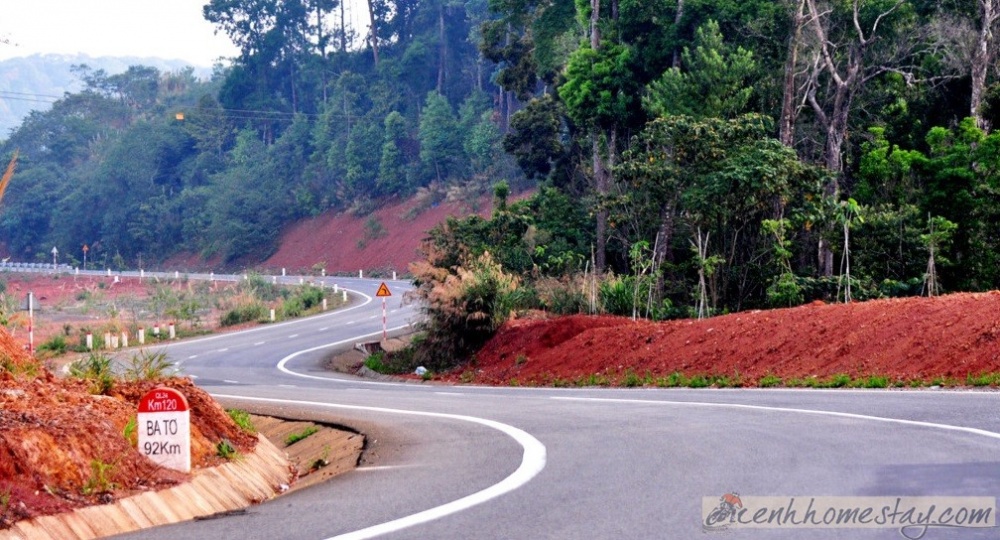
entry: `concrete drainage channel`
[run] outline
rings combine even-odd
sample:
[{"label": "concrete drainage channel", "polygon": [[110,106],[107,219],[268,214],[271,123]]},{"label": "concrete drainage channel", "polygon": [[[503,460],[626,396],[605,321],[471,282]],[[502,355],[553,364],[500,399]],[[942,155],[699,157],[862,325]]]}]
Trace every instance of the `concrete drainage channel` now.
[{"label": "concrete drainage channel", "polygon": [[252,454],[217,467],[193,471],[190,481],[168,489],[131,496],[108,504],[77,509],[72,512],[16,522],[10,529],[0,531],[0,540],[14,539],[23,540],[51,539],[66,540],[99,538],[157,526],[237,512],[293,489],[300,489],[351,470],[357,466],[365,443],[364,435],[358,433],[311,422],[252,415],[252,420],[259,433],[260,440]]}]

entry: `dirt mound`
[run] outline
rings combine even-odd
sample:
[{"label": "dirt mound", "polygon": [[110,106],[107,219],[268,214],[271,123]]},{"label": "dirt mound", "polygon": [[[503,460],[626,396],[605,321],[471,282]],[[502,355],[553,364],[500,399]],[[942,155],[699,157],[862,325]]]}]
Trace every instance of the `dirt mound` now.
[{"label": "dirt mound", "polygon": [[892,381],[949,380],[965,383],[969,377],[1000,372],[1000,291],[976,294],[955,294],[941,297],[893,299],[846,304],[815,304],[786,309],[744,312],[702,320],[685,320],[656,323],[616,317],[575,316],[540,320],[511,320],[476,356],[476,363],[448,375],[446,379],[484,384],[622,383],[627,377],[642,376],[642,384],[657,383],[671,374],[725,376],[730,384],[755,385],[766,376],[788,380],[828,378],[838,374],[856,378],[878,376]]},{"label": "dirt mound", "polygon": [[73,508],[108,502],[140,491],[160,489],[186,480],[188,475],[159,467],[135,449],[135,429],[127,427],[136,415],[139,398],[155,386],[170,386],[182,392],[188,399],[191,411],[192,467],[210,467],[224,462],[217,454],[216,445],[225,438],[239,452],[250,452],[258,440],[237,427],[222,408],[206,393],[186,379],[179,379],[126,383],[118,382],[107,395],[91,395],[87,381],[59,380],[25,354],[22,347],[0,327],[0,357],[13,360],[0,367],[0,499],[0,530],[21,519],[62,512]]}]

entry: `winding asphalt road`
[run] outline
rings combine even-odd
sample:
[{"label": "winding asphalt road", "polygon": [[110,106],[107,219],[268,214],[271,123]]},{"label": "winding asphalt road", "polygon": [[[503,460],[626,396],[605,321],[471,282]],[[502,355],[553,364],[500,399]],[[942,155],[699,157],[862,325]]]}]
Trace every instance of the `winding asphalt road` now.
[{"label": "winding asphalt road", "polygon": [[[128,538],[351,539],[362,538],[465,539],[469,538],[524,539],[683,539],[704,538],[766,539],[999,538],[997,528],[784,528],[704,530],[701,499],[737,492],[746,496],[975,496],[996,497],[1000,490],[1000,394],[994,392],[938,391],[599,389],[505,388],[383,383],[342,376],[321,369],[321,360],[332,351],[382,334],[382,303],[373,297],[379,280],[327,279],[354,292],[348,308],[298,321],[174,344],[167,349],[172,361],[224,404],[287,417],[306,417],[350,426],[367,434],[369,443],[361,466],[355,471],[252,508],[243,514],[158,528],[124,536]],[[388,325],[398,332],[418,315],[399,299],[409,284],[389,281]]]}]

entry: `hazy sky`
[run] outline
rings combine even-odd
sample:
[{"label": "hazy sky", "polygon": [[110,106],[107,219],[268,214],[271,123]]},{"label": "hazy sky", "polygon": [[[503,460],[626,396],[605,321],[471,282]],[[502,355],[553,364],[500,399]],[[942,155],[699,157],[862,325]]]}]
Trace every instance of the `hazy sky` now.
[{"label": "hazy sky", "polygon": [[202,7],[209,0],[0,0],[0,36],[9,40],[11,44],[0,44],[0,59],[43,53],[71,54],[81,53],[93,56],[130,56],[185,60],[194,65],[210,67],[219,56],[236,56],[237,50],[223,33],[214,36],[214,26],[202,18]]}]

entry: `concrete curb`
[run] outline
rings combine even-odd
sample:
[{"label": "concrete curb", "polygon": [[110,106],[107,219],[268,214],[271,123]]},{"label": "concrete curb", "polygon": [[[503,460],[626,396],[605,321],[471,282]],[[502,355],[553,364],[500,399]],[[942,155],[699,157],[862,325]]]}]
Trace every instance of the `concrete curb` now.
[{"label": "concrete curb", "polygon": [[63,514],[40,517],[15,523],[11,529],[0,531],[0,540],[39,540],[44,539],[67,540],[85,540],[104,537],[156,526],[180,522],[224,512],[242,509],[269,499],[286,489],[292,480],[292,469],[286,456],[262,435],[258,435],[258,442],[253,453],[245,455],[235,461],[216,467],[194,471],[190,481],[165,490],[143,493],[105,505],[82,508]]}]

